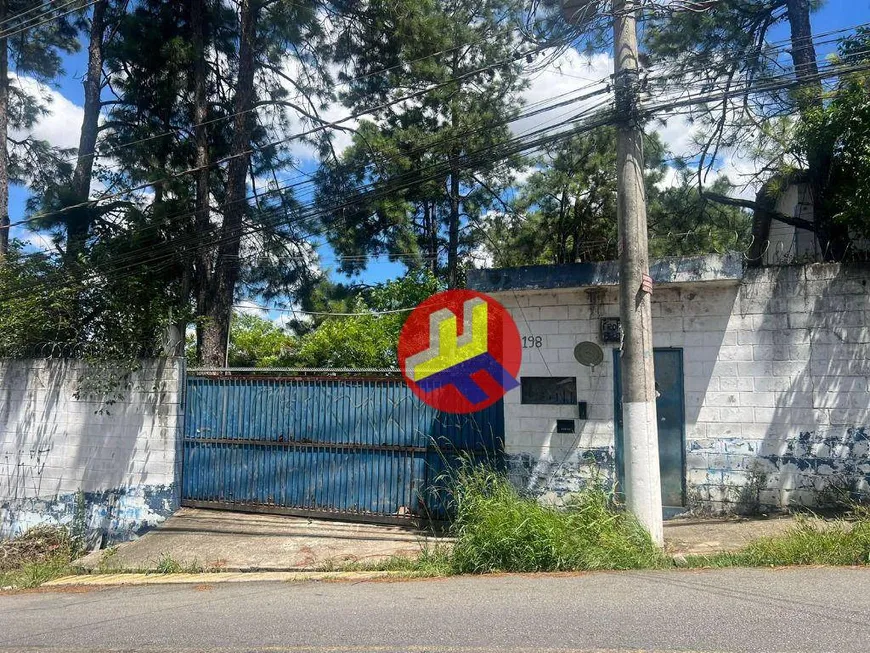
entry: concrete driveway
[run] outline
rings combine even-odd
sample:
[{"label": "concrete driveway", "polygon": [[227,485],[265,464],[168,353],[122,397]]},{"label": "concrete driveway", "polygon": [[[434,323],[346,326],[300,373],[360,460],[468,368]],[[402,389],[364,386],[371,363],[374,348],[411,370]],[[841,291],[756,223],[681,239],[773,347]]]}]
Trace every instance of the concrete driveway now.
[{"label": "concrete driveway", "polygon": [[182,508],[159,527],[136,540],[105,551],[94,551],[78,562],[86,568],[108,571],[122,569],[153,570],[163,561],[170,559],[183,567],[198,566],[207,569],[221,569],[235,571],[271,570],[278,571],[313,570],[348,562],[371,562],[395,556],[414,556],[435,541],[419,531],[396,526],[352,523],[282,516],[227,512],[188,508]]}]

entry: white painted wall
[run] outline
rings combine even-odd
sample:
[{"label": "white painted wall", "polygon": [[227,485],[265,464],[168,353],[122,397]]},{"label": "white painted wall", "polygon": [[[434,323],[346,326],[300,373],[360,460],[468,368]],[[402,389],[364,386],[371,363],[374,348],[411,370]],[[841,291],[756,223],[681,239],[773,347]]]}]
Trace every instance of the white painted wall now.
[{"label": "white painted wall", "polygon": [[18,534],[39,523],[68,523],[74,518],[76,500],[85,502],[85,519],[92,534],[108,529],[110,539],[124,539],[163,520],[177,505],[176,472],[176,449],[182,413],[183,363],[180,359],[143,361],[139,370],[125,375],[123,370],[91,366],[80,360],[0,360],[0,538]]},{"label": "white painted wall", "polygon": [[[818,254],[815,234],[803,229],[799,229],[774,219],[771,223],[768,239],[769,243],[764,253],[763,260],[764,265],[781,265],[803,260],[818,260]],[[811,191],[808,184],[791,184],[776,201],[775,210],[782,214],[803,219],[813,222],[813,211]]]},{"label": "white painted wall", "polygon": [[[855,483],[866,492],[870,471],[870,428],[870,269],[851,269],[832,264],[748,270],[744,282],[661,285],[655,289],[652,306],[655,347],[681,347],[684,359],[688,496],[691,502],[717,509],[752,499],[740,491],[750,479],[763,486],[759,498],[764,505],[813,504],[820,500],[819,491],[832,484]],[[542,336],[543,348],[525,349],[520,376],[577,376],[579,401],[588,401],[588,421],[578,421],[576,434],[556,434],[556,418],[577,418],[577,406],[521,405],[519,390],[505,396],[506,447],[515,481],[551,501],[576,488],[591,471],[582,463],[584,455],[594,455],[607,478],[612,478],[614,428],[613,345],[606,345],[603,364],[589,369],[574,361],[573,347],[583,340],[599,341],[599,318],[619,316],[616,287],[492,293],[510,310],[523,336]]]}]

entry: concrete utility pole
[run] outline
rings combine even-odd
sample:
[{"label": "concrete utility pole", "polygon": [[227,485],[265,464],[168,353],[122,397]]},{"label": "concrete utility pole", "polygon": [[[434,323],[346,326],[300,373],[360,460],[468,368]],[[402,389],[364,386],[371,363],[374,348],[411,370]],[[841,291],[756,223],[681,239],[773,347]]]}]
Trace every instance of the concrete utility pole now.
[{"label": "concrete utility pole", "polygon": [[651,282],[649,275],[647,217],[644,178],[643,133],[638,110],[639,73],[636,15],[641,3],[636,0],[613,0],[614,30],[615,86],[618,127],[617,161],[619,245],[620,249],[620,315],[623,334],[621,364],[625,490],[628,508],[647,529],[658,546],[663,544],[662,510],[651,319]]}]

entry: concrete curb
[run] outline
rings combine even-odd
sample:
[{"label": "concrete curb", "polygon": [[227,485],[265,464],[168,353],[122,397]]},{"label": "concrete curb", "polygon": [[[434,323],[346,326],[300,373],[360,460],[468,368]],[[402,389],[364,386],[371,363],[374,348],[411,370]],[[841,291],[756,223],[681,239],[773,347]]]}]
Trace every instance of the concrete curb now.
[{"label": "concrete curb", "polygon": [[66,576],[41,584],[43,588],[80,586],[112,586],[182,584],[208,584],[254,582],[299,582],[322,581],[363,581],[405,576],[404,572],[377,571],[375,572],[263,572],[229,573],[218,572],[210,573],[147,574],[141,573],[95,574]]}]

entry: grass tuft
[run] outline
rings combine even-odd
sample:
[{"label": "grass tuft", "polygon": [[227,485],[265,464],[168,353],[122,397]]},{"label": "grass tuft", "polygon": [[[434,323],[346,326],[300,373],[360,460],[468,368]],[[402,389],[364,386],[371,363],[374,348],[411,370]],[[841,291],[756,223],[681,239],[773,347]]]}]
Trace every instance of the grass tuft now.
[{"label": "grass tuft", "polygon": [[153,570],[145,570],[145,573],[170,574],[186,573],[189,574],[203,573],[207,570],[195,559],[189,563],[185,564],[173,558],[171,555],[164,553],[157,562]]},{"label": "grass tuft", "polygon": [[453,573],[524,572],[654,568],[666,566],[666,559],[634,517],[619,508],[614,497],[596,482],[570,497],[564,509],[541,505],[536,499],[522,496],[503,474],[486,466],[466,464],[457,472],[453,489],[455,517],[451,532],[456,539],[450,561]]},{"label": "grass tuft", "polygon": [[81,553],[80,538],[72,536],[69,529],[62,527],[41,526],[31,529],[16,539],[0,542],[0,589],[10,589],[31,588],[63,575],[74,573],[71,564]]},{"label": "grass tuft", "polygon": [[815,565],[836,566],[857,566],[870,564],[870,512],[865,508],[857,508],[852,522],[841,520],[831,522],[800,516],[796,524],[781,535],[755,540],[739,551],[731,553],[722,553],[709,556],[685,556],[689,567],[738,567]]}]

